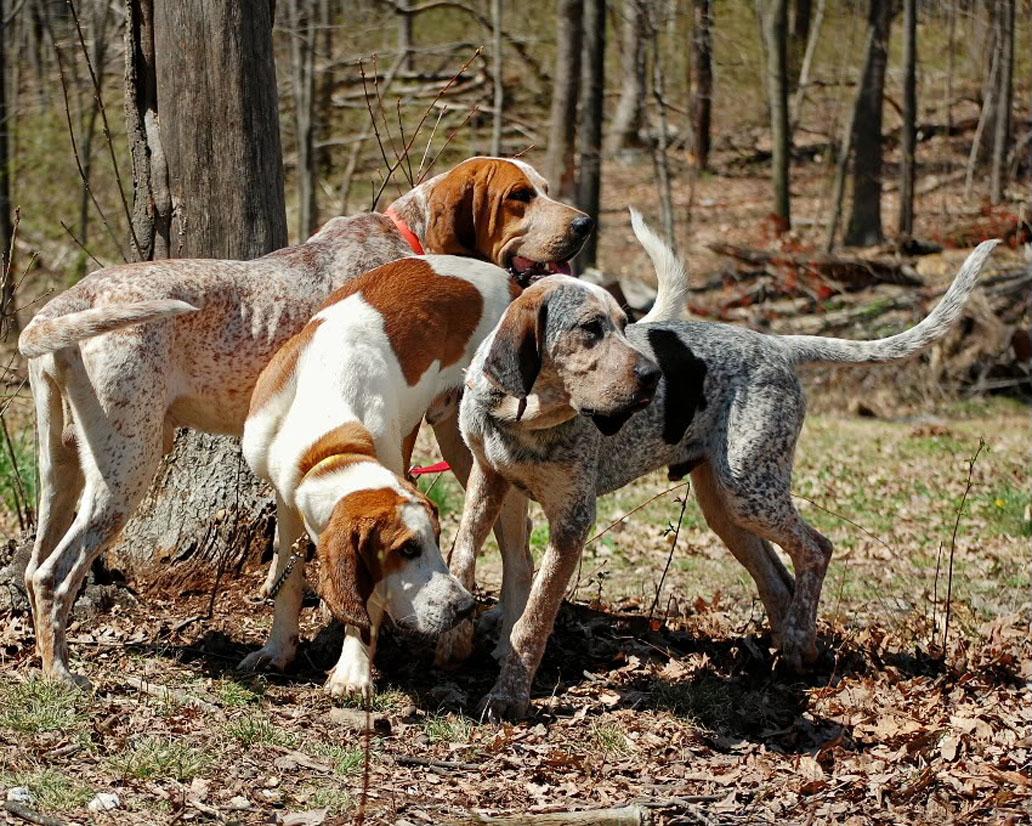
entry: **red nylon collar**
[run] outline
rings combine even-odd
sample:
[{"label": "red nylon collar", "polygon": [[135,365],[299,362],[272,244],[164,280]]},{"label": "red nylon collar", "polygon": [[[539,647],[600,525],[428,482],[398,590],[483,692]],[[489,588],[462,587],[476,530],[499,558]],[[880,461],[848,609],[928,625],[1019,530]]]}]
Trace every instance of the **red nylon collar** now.
[{"label": "red nylon collar", "polygon": [[398,231],[409,245],[413,252],[417,255],[424,255],[425,251],[419,239],[416,235],[396,211],[392,208],[388,208],[384,214],[391,219]]}]

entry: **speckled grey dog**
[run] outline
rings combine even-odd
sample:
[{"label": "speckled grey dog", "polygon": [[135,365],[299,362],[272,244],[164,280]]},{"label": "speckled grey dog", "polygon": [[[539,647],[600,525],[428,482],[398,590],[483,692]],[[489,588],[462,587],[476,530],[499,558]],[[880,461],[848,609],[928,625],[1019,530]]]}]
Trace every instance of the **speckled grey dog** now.
[{"label": "speckled grey dog", "polygon": [[[882,362],[906,357],[943,335],[955,320],[996,242],[984,242],[968,257],[946,295],[930,315],[912,329],[889,338],[863,342],[808,336],[771,336],[725,324],[677,321],[669,291],[683,275],[671,253],[635,214],[635,231],[656,265],[661,291],[659,306],[643,322],[625,327],[625,314],[596,288],[561,276],[545,279],[524,292],[509,308],[493,335],[483,342],[470,367],[460,414],[461,431],[476,458],[452,562],[453,571],[465,585],[472,586],[474,560],[510,485],[541,503],[550,524],[550,542],[525,604],[512,606],[502,635],[500,676],[481,706],[488,717],[518,717],[526,712],[531,684],[564,593],[595,519],[595,497],[614,490],[647,472],[667,465],[673,479],[691,473],[695,494],[708,523],[755,579],[777,645],[788,662],[798,667],[816,658],[816,608],[833,546],[797,513],[789,493],[794,450],[805,413],[805,398],[795,370],[798,364]],[[438,655],[463,654],[466,630],[443,642]],[[792,560],[795,582],[769,543],[780,545]],[[505,566],[527,563],[504,558]]]}]

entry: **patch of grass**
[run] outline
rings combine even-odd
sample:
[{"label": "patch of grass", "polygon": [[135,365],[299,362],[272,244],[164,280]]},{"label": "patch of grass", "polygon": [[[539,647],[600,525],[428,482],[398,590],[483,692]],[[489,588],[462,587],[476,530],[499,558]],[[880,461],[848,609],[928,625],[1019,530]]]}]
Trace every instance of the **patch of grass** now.
[{"label": "patch of grass", "polygon": [[977,509],[979,513],[997,533],[1011,536],[1032,537],[1032,521],[1028,515],[1032,507],[1032,494],[1026,491],[1007,483],[993,489],[979,499]]},{"label": "patch of grass", "polygon": [[732,698],[731,693],[726,684],[715,676],[702,674],[690,680],[676,683],[659,682],[654,686],[653,695],[657,706],[668,710],[680,716],[690,718],[703,728],[716,728],[725,724],[731,718]]},{"label": "patch of grass", "polygon": [[[376,691],[373,695],[370,707],[373,711],[387,712],[398,711],[412,705],[412,698],[403,691],[388,688],[382,691]],[[356,694],[339,698],[335,701],[343,707],[356,708],[364,708],[364,700]]]},{"label": "patch of grass", "polygon": [[326,808],[330,816],[339,816],[351,808],[354,802],[351,793],[346,789],[330,785],[321,785],[317,787],[309,787],[304,790],[305,805],[314,808]]},{"label": "patch of grass", "polygon": [[536,551],[540,552],[544,551],[548,544],[550,535],[547,521],[536,519],[530,537],[530,544],[532,551]]},{"label": "patch of grass", "polygon": [[30,424],[15,431],[8,423],[11,437],[10,447],[0,433],[0,502],[4,511],[15,518],[19,503],[32,509],[36,500],[36,482],[33,429]]},{"label": "patch of grass", "polygon": [[364,752],[362,747],[352,747],[348,748],[337,744],[318,742],[313,750],[320,756],[325,758],[329,761],[337,775],[346,776],[361,770],[364,762]]},{"label": "patch of grass", "polygon": [[23,733],[60,732],[68,734],[81,729],[86,724],[86,717],[77,706],[84,700],[84,694],[80,689],[63,683],[34,676],[25,681],[6,680],[0,684],[0,727]]},{"label": "patch of grass", "polygon": [[612,723],[597,723],[591,727],[591,740],[594,747],[604,753],[607,757],[612,758],[623,756],[631,752],[633,745],[620,726]]},{"label": "patch of grass", "polygon": [[28,788],[40,808],[49,811],[66,811],[84,806],[94,797],[91,788],[78,780],[52,768],[45,768],[32,771],[0,775],[0,783],[7,788],[21,786]]},{"label": "patch of grass", "polygon": [[468,743],[472,735],[473,725],[470,719],[454,714],[436,716],[428,719],[424,726],[425,733],[430,743]]},{"label": "patch of grass", "polygon": [[182,782],[190,780],[205,770],[213,761],[212,755],[200,749],[167,737],[148,736],[138,739],[123,752],[110,758],[108,762],[112,769],[122,775],[142,780],[159,779],[172,779]]},{"label": "patch of grass", "polygon": [[454,513],[460,513],[463,505],[464,495],[461,487],[455,478],[449,475],[438,478],[433,473],[419,477],[418,487],[429,499],[435,503],[442,518]]},{"label": "patch of grass", "polygon": [[276,726],[265,717],[257,714],[250,714],[229,722],[226,726],[225,731],[231,737],[246,746],[263,745],[288,746],[292,747],[296,745],[297,739],[295,735]]},{"label": "patch of grass", "polygon": [[219,681],[213,688],[213,692],[222,706],[229,708],[240,708],[259,703],[266,692],[266,683],[263,678],[258,677],[247,685],[232,679]]}]

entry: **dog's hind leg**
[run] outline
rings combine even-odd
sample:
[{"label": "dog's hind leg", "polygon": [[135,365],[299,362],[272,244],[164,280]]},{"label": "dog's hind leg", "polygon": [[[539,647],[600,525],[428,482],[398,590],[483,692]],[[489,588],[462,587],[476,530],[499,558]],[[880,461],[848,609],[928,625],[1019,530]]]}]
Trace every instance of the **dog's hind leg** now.
[{"label": "dog's hind leg", "polygon": [[[139,385],[124,386],[113,380],[102,405],[87,375],[78,350],[61,353],[65,390],[73,411],[80,439],[79,456],[84,482],[77,513],[70,527],[45,560],[41,560],[32,575],[37,643],[46,676],[85,685],[86,680],[69,672],[66,639],[67,620],[74,600],[93,560],[114,541],[144,494],[153,477],[161,455],[163,414],[160,404],[163,387],[147,388],[160,396],[144,400]],[[135,406],[123,394],[135,394]]]},{"label": "dog's hind leg", "polygon": [[707,523],[722,540],[734,556],[746,569],[755,582],[775,637],[779,637],[790,608],[795,583],[770,543],[736,524],[728,509],[724,494],[714,478],[713,471],[708,463],[703,463],[692,472],[692,486]]},{"label": "dog's hind leg", "polygon": [[74,429],[65,421],[64,408],[57,383],[46,371],[45,361],[53,361],[50,356],[31,360],[29,366],[30,382],[35,402],[39,448],[40,493],[36,534],[31,555],[24,573],[26,589],[33,615],[38,616],[32,580],[36,570],[51,554],[70,526],[75,515],[76,504],[83,488],[83,477],[75,442],[66,443],[64,438],[74,439]]}]

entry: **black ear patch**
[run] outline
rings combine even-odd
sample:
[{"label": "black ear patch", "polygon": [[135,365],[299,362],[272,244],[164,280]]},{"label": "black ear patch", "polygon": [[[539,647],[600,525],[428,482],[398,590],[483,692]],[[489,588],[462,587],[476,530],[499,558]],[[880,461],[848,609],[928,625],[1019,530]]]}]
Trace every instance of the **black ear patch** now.
[{"label": "black ear patch", "polygon": [[696,357],[688,346],[675,331],[662,327],[652,327],[647,332],[648,341],[663,374],[664,400],[662,439],[668,444],[677,444],[682,440],[697,412],[706,409],[704,385],[708,367],[703,360]]}]

